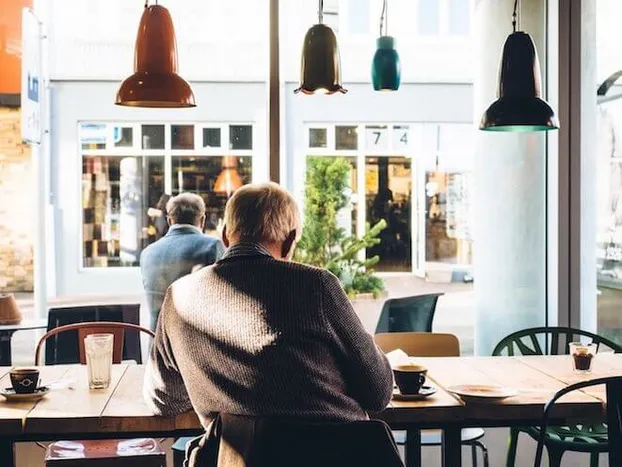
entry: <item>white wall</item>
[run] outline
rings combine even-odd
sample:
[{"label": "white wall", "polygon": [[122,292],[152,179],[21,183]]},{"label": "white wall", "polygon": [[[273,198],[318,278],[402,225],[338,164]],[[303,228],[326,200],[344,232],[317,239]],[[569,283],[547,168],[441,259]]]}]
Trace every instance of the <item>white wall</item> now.
[{"label": "white wall", "polygon": [[[265,120],[265,106],[266,86],[261,83],[192,83],[198,106],[192,109],[155,110],[119,107],[113,104],[118,82],[55,82],[52,91],[52,178],[53,202],[55,215],[57,295],[91,294],[128,294],[141,293],[140,275],[137,268],[99,268],[81,269],[82,257],[80,238],[82,226],[81,211],[81,156],[78,138],[78,121],[133,121],[138,122],[161,121],[201,122],[246,121],[255,123],[257,150],[253,151],[253,156],[266,161]],[[267,178],[267,161],[266,167],[253,175],[259,180]]]}]

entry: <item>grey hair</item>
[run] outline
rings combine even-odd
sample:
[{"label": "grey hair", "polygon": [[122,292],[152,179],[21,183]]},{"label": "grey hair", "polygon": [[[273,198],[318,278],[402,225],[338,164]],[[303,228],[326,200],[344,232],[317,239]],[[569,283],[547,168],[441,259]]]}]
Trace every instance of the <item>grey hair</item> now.
[{"label": "grey hair", "polygon": [[271,243],[284,241],[294,229],[300,236],[300,215],[297,203],[289,192],[276,183],[269,182],[260,184],[249,184],[238,189],[229,200],[225,209],[224,223],[229,237],[233,237],[241,241],[267,242]]},{"label": "grey hair", "polygon": [[168,216],[172,219],[174,224],[184,224],[199,225],[201,218],[205,213],[205,204],[203,200],[200,196],[193,193],[180,193],[169,200],[166,205],[166,211]]}]

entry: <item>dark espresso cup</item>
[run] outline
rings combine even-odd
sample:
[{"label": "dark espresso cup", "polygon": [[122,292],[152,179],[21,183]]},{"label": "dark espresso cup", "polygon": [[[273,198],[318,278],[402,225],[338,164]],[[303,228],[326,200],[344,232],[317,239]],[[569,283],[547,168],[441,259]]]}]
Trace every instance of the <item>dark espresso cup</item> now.
[{"label": "dark espresso cup", "polygon": [[393,368],[394,377],[401,394],[408,395],[418,394],[425,382],[426,378],[427,368],[421,365],[411,364],[404,365],[399,365]]},{"label": "dark espresso cup", "polygon": [[10,372],[10,378],[12,386],[16,393],[25,394],[34,393],[38,387],[39,379],[39,370],[32,368],[26,368],[22,369],[15,369]]}]

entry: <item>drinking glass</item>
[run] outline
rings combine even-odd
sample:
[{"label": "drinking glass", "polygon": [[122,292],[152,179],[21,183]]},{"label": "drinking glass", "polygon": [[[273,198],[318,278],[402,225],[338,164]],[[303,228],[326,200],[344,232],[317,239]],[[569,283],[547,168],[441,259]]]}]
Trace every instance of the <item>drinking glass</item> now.
[{"label": "drinking glass", "polygon": [[597,351],[597,345],[593,343],[585,344],[578,342],[569,343],[570,353],[572,358],[574,371],[578,373],[590,373],[591,369],[592,361]]},{"label": "drinking glass", "polygon": [[90,334],[84,338],[85,344],[86,362],[87,366],[89,386],[90,389],[105,389],[109,387],[111,378],[112,361],[113,351],[113,342],[114,338],[113,334]]}]

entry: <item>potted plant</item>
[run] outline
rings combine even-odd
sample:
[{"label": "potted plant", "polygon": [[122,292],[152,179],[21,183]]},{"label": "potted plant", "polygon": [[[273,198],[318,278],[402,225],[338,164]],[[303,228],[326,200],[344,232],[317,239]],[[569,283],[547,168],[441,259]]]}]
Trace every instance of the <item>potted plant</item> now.
[{"label": "potted plant", "polygon": [[368,331],[373,332],[377,322],[385,293],[383,280],[375,274],[373,267],[379,260],[378,256],[364,258],[363,254],[364,250],[378,244],[380,240],[377,235],[387,226],[383,219],[373,226],[368,225],[365,234],[360,238],[355,235],[346,235],[345,230],[338,225],[338,213],[349,205],[349,181],[351,164],[343,158],[311,157],[308,160],[305,187],[304,223],[302,236],[295,254],[295,259],[300,262],[328,269],[339,278],[357,313]]}]

